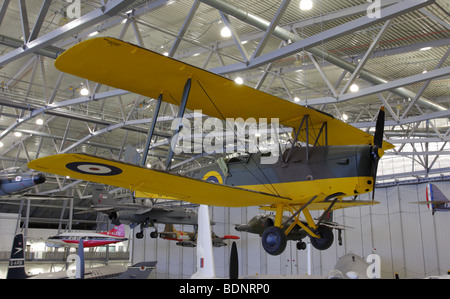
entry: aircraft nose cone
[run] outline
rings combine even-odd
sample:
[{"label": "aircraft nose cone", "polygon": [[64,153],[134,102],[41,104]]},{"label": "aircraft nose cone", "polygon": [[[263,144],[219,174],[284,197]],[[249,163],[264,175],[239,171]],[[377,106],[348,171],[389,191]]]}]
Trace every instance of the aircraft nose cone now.
[{"label": "aircraft nose cone", "polygon": [[245,231],[249,228],[248,227],[247,225],[239,225],[235,226],[235,229],[238,231]]},{"label": "aircraft nose cone", "polygon": [[34,183],[37,185],[45,182],[46,180],[46,178],[44,174],[40,173],[36,175],[33,178]]}]

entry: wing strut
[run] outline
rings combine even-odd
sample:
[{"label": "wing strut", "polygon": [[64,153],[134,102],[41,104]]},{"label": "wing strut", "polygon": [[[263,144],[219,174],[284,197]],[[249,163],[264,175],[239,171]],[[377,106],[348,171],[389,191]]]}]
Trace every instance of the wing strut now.
[{"label": "wing strut", "polygon": [[162,101],[162,97],[163,97],[162,93],[161,93],[158,98],[153,117],[150,129],[149,129],[147,141],[146,146],[144,149],[143,155],[141,161],[141,166],[145,166],[148,153],[151,144],[151,140],[155,129],[158,116]]},{"label": "wing strut", "polygon": [[173,149],[175,148],[177,141],[178,134],[180,131],[181,126],[182,122],[182,118],[184,115],[185,110],[191,87],[191,78],[189,78],[186,82],[184,88],[184,89],[179,107],[179,110],[177,119],[178,123],[177,127],[172,136],[169,151],[166,162],[166,171],[170,170],[170,168],[172,160],[174,154]]}]

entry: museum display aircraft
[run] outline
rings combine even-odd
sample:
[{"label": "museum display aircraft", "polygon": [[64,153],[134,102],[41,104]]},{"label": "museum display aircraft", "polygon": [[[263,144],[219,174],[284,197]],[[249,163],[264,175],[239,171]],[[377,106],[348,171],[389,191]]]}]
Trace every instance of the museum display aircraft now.
[{"label": "museum display aircraft", "polygon": [[41,273],[33,275],[28,275],[26,272],[25,257],[25,250],[24,236],[21,232],[14,236],[7,274],[7,279],[68,279],[72,278],[83,279],[108,279],[112,278],[125,279],[146,279],[155,268],[157,261],[141,262],[137,263],[129,267],[118,265],[111,265],[96,267],[85,269],[84,248],[82,239],[77,242],[77,255],[72,254],[68,256],[68,262],[71,262],[73,256],[75,263],[75,270],[71,269],[64,271]]},{"label": "museum display aircraft", "polygon": [[0,171],[0,197],[15,198],[19,198],[23,197],[32,198],[42,199],[44,197],[34,194],[22,194],[27,190],[33,187],[43,183],[47,180],[43,173],[28,172],[19,167],[11,167]]},{"label": "museum display aircraft", "polygon": [[[286,237],[296,224],[327,247],[329,240],[329,228],[321,224],[326,214],[335,209],[374,204],[374,200],[364,201],[356,200],[358,195],[374,191],[378,161],[387,149],[394,146],[384,141],[384,108],[380,109],[376,125],[375,137],[325,113],[290,102],[165,56],[117,39],[104,37],[87,40],[77,44],[60,55],[55,62],[56,68],[64,72],[109,86],[130,91],[157,100],[154,118],[149,132],[148,141],[152,137],[161,101],[179,106],[178,118],[182,118],[186,109],[201,110],[202,114],[222,120],[233,119],[265,119],[269,124],[277,123],[284,128],[294,129],[291,146],[270,163],[262,162],[270,153],[260,151],[250,152],[181,174],[170,166],[175,150],[170,146],[166,161],[165,169],[152,169],[85,154],[69,153],[43,157],[27,163],[30,168],[40,171],[155,194],[193,203],[227,207],[264,206],[264,209],[276,211],[274,225],[266,228],[262,236],[262,245],[267,253],[277,255],[283,252],[286,246]],[[282,221],[284,211],[290,211],[294,220],[288,228]],[[316,222],[309,212],[313,210],[325,211]],[[177,127],[172,138],[172,144],[177,142],[181,126]],[[299,220],[300,212],[305,216],[307,226]],[[351,196],[353,200],[342,200]],[[143,152],[145,161],[147,152]]]},{"label": "museum display aircraft", "polygon": [[[261,236],[266,228],[274,225],[275,215],[271,214],[259,214],[250,219],[249,223],[235,225],[236,231],[252,233]],[[291,231],[286,236],[286,240],[298,241],[296,245],[298,250],[302,250],[306,249],[306,244],[303,239],[308,236],[307,232],[296,224]],[[338,230],[338,239],[339,245],[342,245],[342,230],[349,228],[332,221],[332,212],[330,212],[325,220],[320,224],[330,228]],[[331,246],[334,239],[334,236],[329,229],[330,234],[328,238],[329,242],[325,244],[317,241],[321,240],[310,236],[311,245],[320,250],[328,249],[323,246]],[[293,223],[294,219],[284,215],[282,221],[288,228]],[[307,221],[300,219],[303,224],[307,227]]]},{"label": "museum display aircraft", "polygon": [[67,232],[58,234],[54,236],[49,237],[46,241],[46,245],[50,247],[59,247],[64,246],[73,247],[77,247],[80,240],[84,241],[83,242],[83,246],[87,248],[107,245],[125,241],[128,240],[125,236],[125,230],[123,224],[121,224],[108,231],[102,232]]},{"label": "museum display aircraft", "polygon": [[159,206],[154,204],[150,205],[135,203],[128,203],[124,202],[120,203],[115,200],[114,196],[106,191],[103,185],[98,184],[94,184],[92,191],[92,199],[93,203],[91,207],[94,211],[102,212],[108,215],[111,223],[116,225],[125,224],[133,228],[139,225],[141,230],[136,233],[136,238],[140,239],[143,238],[143,230],[148,227],[154,227],[155,231],[151,232],[150,235],[153,238],[157,238],[158,234],[155,224],[159,223],[166,224],[197,225],[197,213],[191,209],[183,208],[185,207],[173,206],[169,207],[161,205]]},{"label": "museum display aircraft", "polygon": [[[173,224],[166,224],[163,232],[158,233],[161,239],[177,241],[176,245],[184,247],[196,247],[198,235],[198,231],[190,232],[180,231],[175,229]],[[211,235],[212,243],[213,247],[222,247],[227,245],[224,240],[230,240],[230,239],[234,240],[241,239],[237,236],[231,235],[224,235],[223,237],[219,237],[218,235],[211,231]]]},{"label": "museum display aircraft", "polygon": [[437,210],[438,211],[446,212],[450,211],[450,202],[446,196],[444,194],[436,185],[432,184],[427,184],[426,191],[426,201],[422,201],[416,202],[413,203],[422,204],[426,204],[428,209],[431,211],[433,216]]}]

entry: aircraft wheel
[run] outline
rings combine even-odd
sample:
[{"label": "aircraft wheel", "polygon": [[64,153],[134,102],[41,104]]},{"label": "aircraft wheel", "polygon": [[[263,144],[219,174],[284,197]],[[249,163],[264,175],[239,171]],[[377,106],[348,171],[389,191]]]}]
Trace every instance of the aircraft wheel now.
[{"label": "aircraft wheel", "polygon": [[306,243],[301,241],[299,241],[299,243],[298,241],[296,245],[297,249],[298,250],[305,250],[306,248]]},{"label": "aircraft wheel", "polygon": [[286,236],[284,231],[280,228],[275,226],[272,226],[265,229],[262,235],[262,245],[266,252],[271,255],[279,255],[285,250],[287,242]]},{"label": "aircraft wheel", "polygon": [[157,238],[158,237],[158,233],[155,231],[154,231],[150,233],[150,237],[153,238]]},{"label": "aircraft wheel", "polygon": [[320,250],[325,250],[329,248],[333,243],[334,239],[334,235],[331,228],[324,226],[319,226],[316,231],[316,235],[317,234],[322,238],[318,238],[310,237],[311,244],[317,249]]},{"label": "aircraft wheel", "polygon": [[142,239],[144,235],[144,233],[143,232],[140,232],[136,233],[136,238],[138,239]]}]

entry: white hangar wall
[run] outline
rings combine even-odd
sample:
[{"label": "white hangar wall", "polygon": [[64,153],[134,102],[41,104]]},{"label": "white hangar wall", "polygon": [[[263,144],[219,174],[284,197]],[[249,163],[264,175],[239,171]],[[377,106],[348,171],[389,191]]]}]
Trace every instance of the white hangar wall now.
[{"label": "white hangar wall", "polygon": [[[426,206],[412,203],[425,200],[426,183],[409,185],[399,185],[376,189],[376,199],[381,204],[345,209],[336,211],[334,220],[350,228],[342,232],[343,246],[338,245],[338,234],[335,230],[335,243],[327,251],[318,251],[312,247],[312,275],[326,276],[335,265],[339,258],[348,253],[353,253],[365,258],[375,251],[381,258],[381,266],[382,278],[393,278],[396,272],[402,278],[420,277],[446,274],[450,267],[450,257],[448,253],[450,246],[450,213],[438,212],[433,216]],[[278,256],[270,256],[262,249],[260,237],[253,234],[237,232],[234,228],[235,224],[245,223],[257,214],[263,212],[255,207],[239,208],[210,207],[210,215],[215,224],[212,230],[219,236],[230,234],[240,236],[237,242],[238,247],[240,275],[253,275],[276,274],[287,275],[294,274],[303,275],[307,274],[307,264],[308,258],[306,250],[298,251],[295,242],[289,242],[285,252]],[[168,278],[187,278],[195,272],[195,248],[184,248],[176,245],[174,241],[149,238],[152,228],[146,230],[144,240],[133,239],[131,259],[133,263],[144,260],[157,260],[157,275]],[[230,245],[220,248],[214,248],[215,262],[217,276],[222,277],[228,276]],[[437,182],[433,183],[450,197],[450,182]],[[193,231],[192,226],[175,226],[186,231]],[[319,212],[312,212],[313,217],[319,216]],[[368,200],[368,195],[364,195],[361,199]],[[163,231],[163,226],[158,226],[159,231]],[[308,237],[303,241],[309,241]]]}]

